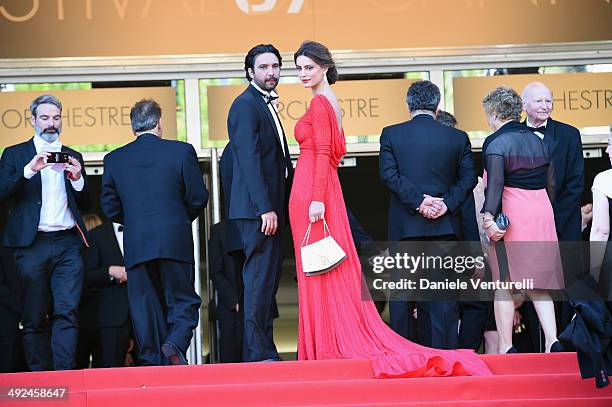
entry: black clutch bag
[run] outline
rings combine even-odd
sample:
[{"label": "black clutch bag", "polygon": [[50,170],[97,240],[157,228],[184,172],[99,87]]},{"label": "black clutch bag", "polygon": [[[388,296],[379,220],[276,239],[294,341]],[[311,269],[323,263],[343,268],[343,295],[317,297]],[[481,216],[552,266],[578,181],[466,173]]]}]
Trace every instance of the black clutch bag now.
[{"label": "black clutch bag", "polygon": [[506,230],[510,224],[510,221],[508,217],[505,213],[501,212],[500,212],[495,219],[495,222],[497,226],[500,230]]}]

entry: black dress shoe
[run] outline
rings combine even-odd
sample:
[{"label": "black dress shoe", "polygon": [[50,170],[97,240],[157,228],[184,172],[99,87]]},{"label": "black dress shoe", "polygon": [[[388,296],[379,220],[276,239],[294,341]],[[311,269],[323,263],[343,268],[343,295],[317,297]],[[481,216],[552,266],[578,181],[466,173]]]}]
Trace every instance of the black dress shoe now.
[{"label": "black dress shoe", "polygon": [[167,342],[162,345],[161,349],[163,354],[169,361],[171,365],[188,365],[188,362],[185,356],[181,351],[175,344],[170,342]]},{"label": "black dress shoe", "polygon": [[511,346],[506,352],[506,354],[509,354],[518,353],[517,347],[516,349],[514,346]]},{"label": "black dress shoe", "polygon": [[561,343],[557,340],[551,345],[550,352],[564,352],[565,350]]}]

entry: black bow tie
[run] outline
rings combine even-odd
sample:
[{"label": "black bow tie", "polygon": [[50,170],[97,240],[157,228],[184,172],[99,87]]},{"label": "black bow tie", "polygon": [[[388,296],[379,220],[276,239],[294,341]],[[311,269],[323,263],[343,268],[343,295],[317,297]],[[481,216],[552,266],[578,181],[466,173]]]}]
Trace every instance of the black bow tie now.
[{"label": "black bow tie", "polygon": [[265,94],[263,94],[264,99],[266,103],[267,104],[271,104],[271,102],[279,98],[277,95]]},{"label": "black bow tie", "polygon": [[545,134],[546,132],[546,126],[534,127],[527,126],[528,128],[529,129],[534,132],[540,132],[538,133]]},{"label": "black bow tie", "polygon": [[123,225],[119,225],[117,230],[119,231],[117,232],[121,232],[120,233],[124,231],[124,227]]}]

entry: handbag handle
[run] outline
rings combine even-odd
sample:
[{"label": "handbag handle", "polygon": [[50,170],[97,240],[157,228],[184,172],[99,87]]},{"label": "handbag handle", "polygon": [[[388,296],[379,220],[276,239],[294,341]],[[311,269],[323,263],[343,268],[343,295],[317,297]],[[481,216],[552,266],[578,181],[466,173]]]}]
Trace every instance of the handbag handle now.
[{"label": "handbag handle", "polygon": [[[312,227],[313,222],[310,222],[307,230],[302,243],[300,247],[303,247],[308,244],[309,239],[311,230],[311,225]],[[324,232],[324,237],[326,237],[331,234],[329,230],[328,226],[324,217],[323,216]]]}]

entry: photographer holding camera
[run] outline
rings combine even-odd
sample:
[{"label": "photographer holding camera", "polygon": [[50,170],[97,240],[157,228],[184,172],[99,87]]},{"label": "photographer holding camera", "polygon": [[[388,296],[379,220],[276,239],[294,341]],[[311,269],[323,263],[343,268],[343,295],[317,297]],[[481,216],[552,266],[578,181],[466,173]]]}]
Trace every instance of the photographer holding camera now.
[{"label": "photographer holding camera", "polygon": [[9,202],[8,218],[2,242],[7,247],[15,248],[15,259],[17,271],[23,283],[21,302],[24,330],[24,344],[28,366],[33,371],[74,369],[78,329],[78,309],[84,277],[81,249],[87,245],[86,230],[79,211],[89,209],[90,199],[81,154],[62,145],[59,138],[62,129],[61,102],[53,95],[41,95],[30,104],[31,123],[35,131],[34,137],[27,141],[5,149],[0,160],[0,199]]}]

